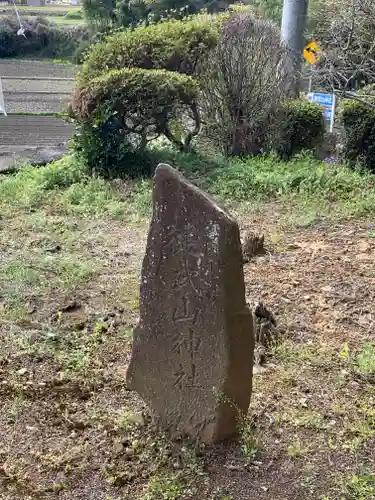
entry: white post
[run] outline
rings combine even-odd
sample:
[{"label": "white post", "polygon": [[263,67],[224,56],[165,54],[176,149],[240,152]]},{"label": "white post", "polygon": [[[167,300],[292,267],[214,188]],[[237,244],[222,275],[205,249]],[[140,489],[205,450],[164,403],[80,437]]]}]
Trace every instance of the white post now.
[{"label": "white post", "polygon": [[4,116],[8,116],[7,115],[5,108],[4,98],[3,94],[1,78],[0,79],[0,114],[1,112]]},{"label": "white post", "polygon": [[312,91],[312,72],[311,72],[309,77],[308,92],[309,93],[313,92]]},{"label": "white post", "polygon": [[331,134],[333,131],[335,118],[336,102],[336,95],[337,94],[333,93],[332,105],[331,110],[330,131]]}]

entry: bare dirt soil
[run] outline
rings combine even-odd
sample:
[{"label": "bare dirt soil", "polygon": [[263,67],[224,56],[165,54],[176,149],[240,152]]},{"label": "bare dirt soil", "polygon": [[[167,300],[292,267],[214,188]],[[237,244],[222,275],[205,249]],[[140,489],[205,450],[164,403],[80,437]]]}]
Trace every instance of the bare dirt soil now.
[{"label": "bare dirt soil", "polygon": [[[71,64],[65,64],[43,61],[15,60],[2,59],[0,62],[0,77],[2,80],[2,85],[6,110],[8,114],[13,113],[52,113],[64,111],[69,103],[70,97],[74,87],[74,79],[77,72],[77,67]],[[43,130],[41,130],[40,138],[42,137]]]},{"label": "bare dirt soil", "polygon": [[75,128],[70,124],[54,116],[21,116],[15,115],[13,116],[0,116],[0,146],[11,148],[14,146],[46,146],[57,145],[60,143],[67,142],[72,136]]},{"label": "bare dirt soil", "polygon": [[265,232],[268,253],[244,266],[249,300],[263,299],[277,317],[283,341],[271,349],[263,372],[256,375],[249,417],[242,424],[240,441],[202,450],[189,443],[171,443],[153,428],[146,408],[136,395],[126,389],[125,378],[131,347],[131,331],[138,318],[138,285],[148,221],[135,225],[86,217],[63,217],[50,210],[16,214],[11,218],[0,218],[0,381],[0,499],[5,500],[51,499],[72,500],[170,500],[184,498],[218,500],[375,499],[375,387],[372,372],[364,368],[364,361],[371,363],[371,352],[366,358],[366,343],[374,344],[375,242],[371,220],[323,223],[308,227],[283,227],[281,221],[286,208],[274,204],[251,216],[241,217],[242,228]]},{"label": "bare dirt soil", "polygon": [[60,78],[74,78],[77,72],[77,68],[75,65],[71,64],[56,63],[52,61],[39,61],[16,59],[1,59],[0,66],[0,77],[43,77],[47,78],[51,77]]}]

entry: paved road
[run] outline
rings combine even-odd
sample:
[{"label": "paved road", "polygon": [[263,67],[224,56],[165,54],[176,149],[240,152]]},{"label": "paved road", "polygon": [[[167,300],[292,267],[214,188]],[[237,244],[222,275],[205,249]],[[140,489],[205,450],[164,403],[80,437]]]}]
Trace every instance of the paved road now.
[{"label": "paved road", "polygon": [[0,115],[0,146],[16,146],[16,149],[29,146],[37,147],[42,146],[52,146],[67,141],[72,137],[74,130],[73,126],[56,117],[44,116],[23,116],[9,115],[6,117]]}]

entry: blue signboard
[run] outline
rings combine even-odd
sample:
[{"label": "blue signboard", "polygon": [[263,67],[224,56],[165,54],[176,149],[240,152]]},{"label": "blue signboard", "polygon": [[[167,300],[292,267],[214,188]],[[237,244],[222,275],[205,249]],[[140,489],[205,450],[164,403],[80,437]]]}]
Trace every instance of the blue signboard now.
[{"label": "blue signboard", "polygon": [[335,104],[335,95],[326,93],[315,93],[311,92],[307,94],[307,98],[311,101],[316,103],[322,106],[322,110],[323,114],[325,120],[330,123],[330,130],[332,133],[334,124]]},{"label": "blue signboard", "polygon": [[333,111],[332,108],[327,108],[323,110],[323,114],[326,120],[329,121],[332,119],[332,115]]},{"label": "blue signboard", "polygon": [[332,94],[320,93],[309,93],[307,96],[309,100],[321,105],[326,106],[332,107],[333,103],[333,96]]}]

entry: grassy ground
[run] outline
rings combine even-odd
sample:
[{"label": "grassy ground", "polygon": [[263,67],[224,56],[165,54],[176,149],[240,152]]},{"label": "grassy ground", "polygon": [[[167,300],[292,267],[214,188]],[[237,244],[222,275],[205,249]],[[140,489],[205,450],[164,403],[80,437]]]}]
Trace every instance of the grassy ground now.
[{"label": "grassy ground", "polygon": [[[85,21],[81,19],[68,19],[63,16],[56,16],[47,15],[43,16],[49,21],[53,21],[55,23],[59,25],[71,26],[76,25],[81,25],[85,23]],[[5,19],[6,15],[7,14],[3,15],[0,14],[0,18],[4,17]]]},{"label": "grassy ground", "polygon": [[82,19],[70,19],[66,18],[63,16],[53,16],[47,15],[46,17],[49,21],[53,21],[57,24],[64,25],[80,25],[85,23],[86,22]]},{"label": "grassy ground", "polygon": [[0,399],[0,489],[4,500],[46,499],[145,500],[202,499],[216,500],[355,499],[375,499],[375,339],[373,331],[375,281],[374,277],[375,231],[372,222],[375,205],[371,176],[343,168],[328,167],[303,156],[291,164],[278,164],[275,159],[215,166],[207,160],[189,156],[169,157],[169,161],[181,164],[188,176],[226,202],[237,215],[243,228],[265,232],[268,254],[244,266],[249,299],[262,298],[276,315],[283,339],[270,350],[265,370],[255,376],[253,397],[248,418],[242,423],[240,442],[197,451],[191,443],[171,443],[152,427],[147,409],[136,395],[126,390],[125,377],[131,346],[131,331],[137,320],[139,275],[150,210],[150,182],[114,182],[86,178],[79,163],[70,158],[40,169],[26,169],[16,175],[0,178]]},{"label": "grassy ground", "polygon": [[[37,6],[21,5],[17,5],[17,9],[20,11],[51,12],[62,12],[64,13],[77,11],[82,8],[78,6],[62,5],[57,5]],[[14,11],[14,5],[2,5],[0,10],[7,10]]]},{"label": "grassy ground", "polygon": [[[30,16],[39,15],[49,20],[61,25],[79,25],[85,23],[84,19],[73,19],[65,17],[65,16],[76,12],[81,11],[81,7],[64,6],[65,5],[47,6],[41,7],[35,6],[35,7],[24,5],[26,6],[22,6],[18,5],[17,8],[20,11],[21,15]],[[10,14],[14,14],[14,8],[12,5],[0,6],[0,17],[4,17]]]}]

